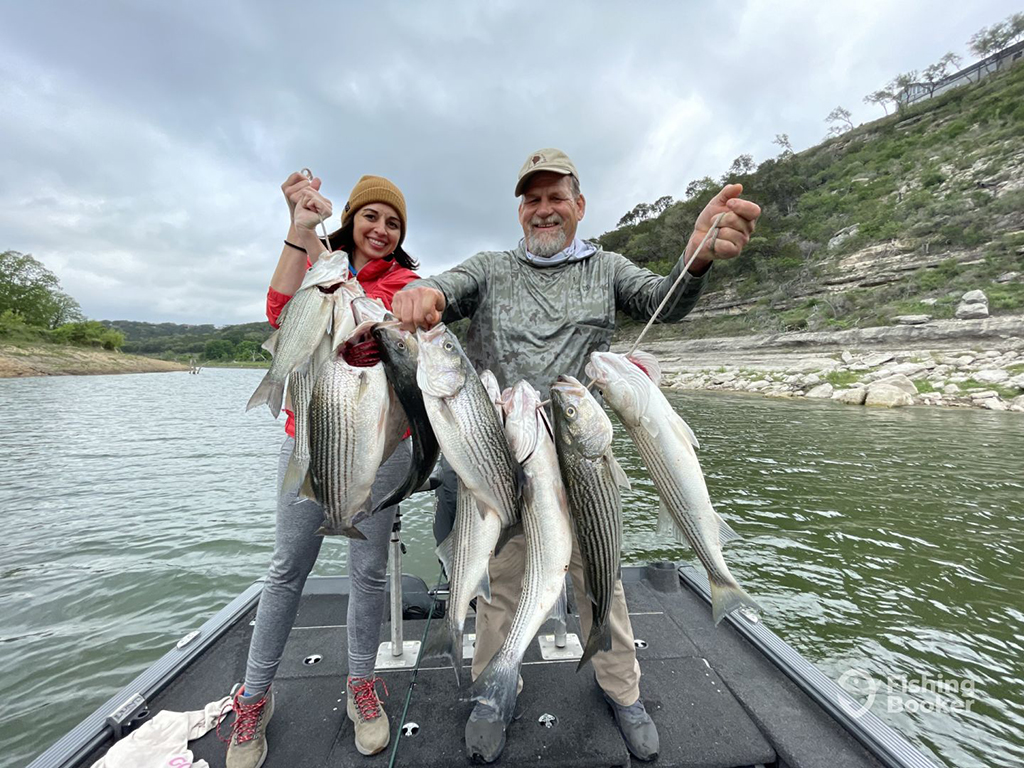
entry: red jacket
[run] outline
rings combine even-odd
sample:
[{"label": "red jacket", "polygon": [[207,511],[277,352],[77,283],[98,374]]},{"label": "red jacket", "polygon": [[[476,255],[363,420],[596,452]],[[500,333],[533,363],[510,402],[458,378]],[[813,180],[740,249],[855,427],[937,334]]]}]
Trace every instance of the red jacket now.
[{"label": "red jacket", "polygon": [[[387,309],[391,309],[393,296],[407,284],[420,278],[416,273],[401,266],[394,260],[380,259],[368,262],[357,274],[357,279],[368,297],[381,299]],[[284,307],[292,297],[277,291],[271,287],[268,291],[266,309],[267,319],[273,328],[279,327],[277,321]],[[294,413],[286,409],[287,419],[285,428],[288,435],[294,437]],[[307,270],[312,264],[307,260]]]}]

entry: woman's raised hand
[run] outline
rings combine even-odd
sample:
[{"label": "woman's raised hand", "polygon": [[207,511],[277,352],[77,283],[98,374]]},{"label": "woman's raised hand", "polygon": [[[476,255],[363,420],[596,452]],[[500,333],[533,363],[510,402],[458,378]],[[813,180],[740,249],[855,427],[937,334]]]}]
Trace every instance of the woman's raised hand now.
[{"label": "woman's raised hand", "polygon": [[318,178],[308,179],[299,172],[291,174],[282,185],[282,190],[288,205],[292,222],[296,228],[312,231],[322,221],[330,217],[332,210],[332,203],[319,192],[322,181]]}]

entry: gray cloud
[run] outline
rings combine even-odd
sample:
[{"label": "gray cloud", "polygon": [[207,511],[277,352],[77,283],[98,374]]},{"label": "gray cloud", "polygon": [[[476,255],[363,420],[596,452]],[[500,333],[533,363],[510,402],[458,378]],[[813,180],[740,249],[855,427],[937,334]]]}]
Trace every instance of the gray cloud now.
[{"label": "gray cloud", "polygon": [[787,132],[798,150],[822,139],[827,111],[841,103],[860,121],[879,116],[860,99],[900,71],[924,67],[950,49],[963,54],[968,35],[1018,9],[1008,0],[960,4],[866,2],[826,4],[805,1],[782,4],[572,3],[532,8],[510,2],[335,4],[22,4],[8,8],[0,34],[0,246],[33,253],[50,267],[90,317],[225,323],[260,319],[266,289],[288,222],[278,186],[290,171],[309,164],[338,208],[361,173],[386,174],[404,190],[410,210],[408,246],[429,274],[449,267],[482,248],[511,247],[520,237],[512,189],[521,160],[537,146],[558,146],[570,153],[580,170],[589,208],[581,232],[591,237],[609,229],[634,204],[668,194],[680,197],[690,179],[720,175],[740,152],[769,158],[775,133]]}]

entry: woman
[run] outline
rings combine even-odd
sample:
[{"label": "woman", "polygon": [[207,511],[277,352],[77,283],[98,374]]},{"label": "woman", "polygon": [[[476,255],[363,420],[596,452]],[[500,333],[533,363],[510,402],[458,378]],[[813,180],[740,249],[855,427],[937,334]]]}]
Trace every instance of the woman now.
[{"label": "woman", "polygon": [[[275,550],[258,608],[243,686],[232,696],[235,719],[228,745],[227,768],[255,768],[264,761],[268,749],[265,733],[274,705],[271,684],[295,619],[304,583],[314,564],[323,539],[314,533],[324,520],[320,504],[292,493],[278,496]],[[386,566],[390,533],[398,505],[381,510],[357,526],[367,540],[349,540],[350,595],[347,620],[348,654],[347,709],[354,726],[356,748],[365,756],[382,751],[389,743],[389,723],[375,689],[374,667],[384,609]],[[329,236],[331,248],[349,253],[350,266],[368,297],[380,298],[390,310],[393,294],[418,277],[413,270],[419,265],[401,248],[406,232],[406,210],[404,197],[396,186],[383,177],[363,176],[353,189],[343,213],[341,228]],[[282,185],[292,221],[267,297],[267,318],[274,327],[282,310],[301,283],[306,271],[325,248],[314,228],[331,214],[331,203],[319,193],[320,181],[294,173]],[[380,468],[373,488],[374,501],[395,488],[405,476],[412,457],[406,440]],[[294,415],[289,411],[279,462],[278,488],[294,444]]]}]

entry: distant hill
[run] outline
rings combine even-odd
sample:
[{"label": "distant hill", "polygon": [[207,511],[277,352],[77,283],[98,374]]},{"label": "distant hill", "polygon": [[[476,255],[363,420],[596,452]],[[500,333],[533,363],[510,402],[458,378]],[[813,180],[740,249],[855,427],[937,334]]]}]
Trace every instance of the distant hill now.
[{"label": "distant hill", "polygon": [[922,313],[938,318],[951,317],[961,294],[977,287],[988,293],[992,314],[1024,311],[1024,75],[1024,65],[1018,64],[977,84],[963,86],[842,134],[798,154],[786,153],[755,166],[748,155],[736,159],[733,172],[718,180],[708,178],[690,183],[687,200],[672,204],[664,198],[628,213],[623,221],[636,220],[599,237],[603,246],[664,274],[677,259],[701,209],[726,180],[744,183],[744,196],[760,204],[764,211],[754,238],[739,258],[715,265],[707,292],[686,323],[659,328],[660,335],[690,337],[888,325],[896,315]]},{"label": "distant hill", "polygon": [[249,362],[269,359],[269,355],[259,346],[271,335],[272,329],[266,321],[217,327],[210,324],[194,325],[190,324],[156,323],[122,320],[104,322],[104,324],[123,333],[126,339],[122,348],[125,352],[174,360],[236,361]]}]

